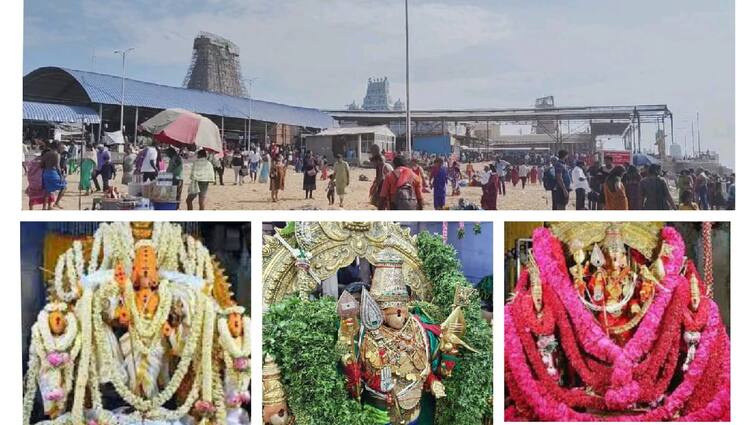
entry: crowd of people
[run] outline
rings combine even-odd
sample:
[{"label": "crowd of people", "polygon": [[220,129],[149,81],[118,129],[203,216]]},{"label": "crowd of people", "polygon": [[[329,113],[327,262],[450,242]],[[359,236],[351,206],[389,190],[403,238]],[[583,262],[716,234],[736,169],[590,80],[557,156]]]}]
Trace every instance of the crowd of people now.
[{"label": "crowd of people", "polygon": [[[109,148],[103,144],[85,146],[83,152],[79,152],[79,145],[72,143],[67,145],[57,141],[51,141],[40,146],[39,154],[33,158],[25,161],[23,165],[28,180],[27,191],[29,209],[41,204],[43,209],[62,208],[60,202],[64,196],[68,187],[67,177],[72,173],[79,173],[79,190],[85,195],[100,192],[106,197],[119,197],[118,187],[113,183],[117,180],[118,167]],[[170,145],[160,148],[154,145],[147,144],[138,149],[132,145],[126,144],[120,163],[121,178],[120,183],[125,186],[134,181],[134,176],[139,175],[142,182],[155,181],[161,172],[169,173],[172,177],[172,183],[176,188],[176,201],[180,202],[184,186],[183,181],[184,159],[191,155],[185,150],[178,150]],[[200,150],[194,153],[188,178],[189,183],[186,204],[188,209],[193,209],[193,201],[199,197],[199,209],[205,209],[208,186],[215,181],[215,172],[211,162],[213,155],[204,150]]]},{"label": "crowd of people", "polygon": [[[735,209],[735,175],[722,176],[701,168],[681,170],[675,179],[662,170],[660,164],[651,164],[641,167],[633,165],[616,165],[611,156],[606,155],[602,163],[596,159],[588,166],[584,160],[570,161],[568,151],[561,150],[551,161],[551,165],[543,171],[543,187],[551,193],[552,209],[563,210],[569,205],[570,193],[574,192],[576,210],[662,210]],[[678,194],[676,199],[672,194],[669,182],[674,185]]]},{"label": "crowd of people", "polygon": [[[573,156],[563,149],[552,157],[525,158],[515,165],[498,156],[478,170],[470,159],[439,155],[417,154],[410,158],[396,154],[390,162],[376,146],[372,146],[370,158],[375,174],[368,196],[369,202],[378,209],[423,209],[430,193],[434,209],[497,209],[499,196],[505,196],[507,182],[512,188],[543,187],[549,194],[553,210],[565,210],[573,198],[576,210],[734,209],[735,200],[735,174],[724,176],[701,169],[685,169],[672,178],[654,163],[644,167],[614,164],[612,156],[605,156],[602,163],[596,159],[588,162],[586,155]],[[127,185],[139,174],[143,183],[157,179],[158,173],[171,173],[176,192],[176,201],[180,202],[184,191],[188,192],[185,200],[187,209],[194,209],[194,201],[198,199],[200,209],[205,209],[210,184],[223,185],[226,168],[233,170],[233,185],[268,184],[271,202],[278,202],[285,188],[288,170],[302,174],[304,199],[313,201],[319,180],[324,187],[328,205],[343,207],[351,178],[348,158],[338,154],[331,165],[324,156],[303,149],[273,144],[253,146],[248,151],[236,150],[227,152],[222,156],[206,151],[191,152],[170,146],[145,145],[140,148],[127,144],[120,160],[121,184]],[[29,207],[40,204],[46,209],[59,208],[67,187],[67,174],[80,173],[79,189],[86,194],[102,191],[107,196],[112,194],[118,168],[108,147],[103,145],[87,146],[82,154],[76,144],[67,145],[54,141],[42,145],[40,155],[24,164],[28,179]],[[477,187],[481,189],[479,203],[461,197],[461,187]],[[184,162],[190,158],[191,168],[186,180],[188,189],[184,188]],[[669,183],[676,187],[677,197],[673,196]],[[457,202],[449,202],[449,197],[458,197]]]}]

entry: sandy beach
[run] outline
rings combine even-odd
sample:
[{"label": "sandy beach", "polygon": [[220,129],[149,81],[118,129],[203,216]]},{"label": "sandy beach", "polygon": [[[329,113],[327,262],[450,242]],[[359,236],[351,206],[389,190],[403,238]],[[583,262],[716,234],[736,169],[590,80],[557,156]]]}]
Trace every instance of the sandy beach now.
[{"label": "sandy beach", "polygon": [[[339,210],[337,197],[335,206],[328,205],[326,194],[327,183],[318,177],[314,200],[305,200],[302,188],[303,174],[294,172],[289,166],[286,181],[286,189],[280,193],[280,202],[272,204],[267,183],[251,183],[247,175],[244,185],[233,185],[233,169],[225,169],[224,185],[210,185],[207,202],[207,209],[216,210]],[[550,193],[546,192],[541,184],[532,185],[528,183],[524,190],[520,185],[514,188],[507,181],[505,197],[499,195],[497,204],[499,210],[542,210],[551,208]],[[365,168],[351,168],[351,183],[348,188],[343,210],[368,210],[375,209],[368,201],[368,192],[376,170]],[[78,173],[67,177],[69,189],[61,202],[64,209],[71,210],[79,209]],[[479,205],[482,191],[480,187],[462,187],[460,196],[447,196],[447,207],[456,206],[460,199]],[[103,193],[95,193],[88,196],[81,196],[81,209],[92,209],[93,198],[101,197]],[[28,197],[24,194],[28,182],[23,175],[22,202],[23,209],[28,209]],[[432,193],[424,193],[425,209],[432,209]],[[120,184],[121,172],[116,176],[116,185],[121,193],[127,193],[126,186]],[[186,187],[182,198],[181,209],[186,209]],[[574,197],[572,193],[569,209],[574,209]],[[475,164],[475,170],[483,169],[484,164]],[[368,181],[359,181],[359,175],[367,176]],[[189,164],[185,168],[184,175],[189,175]],[[198,208],[196,200],[194,208]]]}]

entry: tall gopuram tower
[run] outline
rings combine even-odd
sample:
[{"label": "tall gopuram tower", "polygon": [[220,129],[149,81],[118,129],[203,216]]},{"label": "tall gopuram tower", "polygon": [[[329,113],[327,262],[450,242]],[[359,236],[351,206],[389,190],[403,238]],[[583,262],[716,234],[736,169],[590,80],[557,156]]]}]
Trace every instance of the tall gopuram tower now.
[{"label": "tall gopuram tower", "polygon": [[237,45],[229,40],[214,34],[201,31],[194,40],[192,60],[183,83],[184,87],[194,89],[219,93],[240,97],[247,97],[247,91],[242,82],[242,77],[239,59],[239,49]]}]

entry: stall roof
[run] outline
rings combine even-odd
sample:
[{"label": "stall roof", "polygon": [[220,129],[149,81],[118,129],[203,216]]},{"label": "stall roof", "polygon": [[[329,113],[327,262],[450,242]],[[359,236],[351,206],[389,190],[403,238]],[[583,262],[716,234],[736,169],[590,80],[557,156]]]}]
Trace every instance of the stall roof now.
[{"label": "stall roof", "polygon": [[[35,70],[26,75],[23,82],[23,95],[25,100],[36,101],[81,104],[94,103],[110,105],[121,105],[121,77],[117,76],[56,67],[43,67]],[[243,119],[249,119],[250,99],[211,92],[170,86],[135,80],[126,78],[124,104],[130,107],[139,107],[159,109],[181,108],[201,114]],[[327,128],[335,126],[331,116],[316,109],[293,106],[253,99],[251,116],[254,120],[315,128]]]},{"label": "stall roof", "polygon": [[100,119],[98,115],[92,108],[85,106],[78,106],[48,103],[23,101],[23,120],[63,123],[81,123],[82,121],[87,124],[96,124],[100,123]]}]

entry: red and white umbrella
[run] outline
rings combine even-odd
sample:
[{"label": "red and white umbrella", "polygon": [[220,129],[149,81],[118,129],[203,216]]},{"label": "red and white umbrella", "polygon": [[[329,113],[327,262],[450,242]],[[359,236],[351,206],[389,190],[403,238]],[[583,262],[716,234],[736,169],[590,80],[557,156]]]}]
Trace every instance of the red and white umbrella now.
[{"label": "red and white umbrella", "polygon": [[155,140],[164,143],[181,146],[183,145],[194,146],[198,149],[204,149],[219,153],[223,153],[223,146],[219,130],[216,124],[209,119],[201,115],[181,109],[176,108],[164,110],[141,124],[141,128],[153,134]]}]

